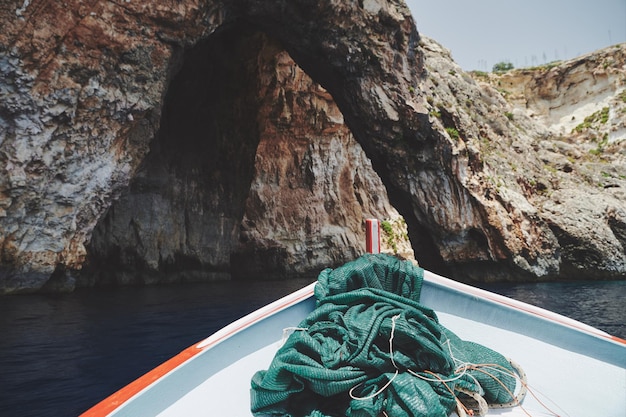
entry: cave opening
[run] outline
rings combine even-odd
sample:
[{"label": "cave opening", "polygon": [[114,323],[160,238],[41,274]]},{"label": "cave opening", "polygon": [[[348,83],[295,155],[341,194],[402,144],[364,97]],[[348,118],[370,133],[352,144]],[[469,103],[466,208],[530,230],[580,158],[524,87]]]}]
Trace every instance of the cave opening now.
[{"label": "cave opening", "polygon": [[258,104],[254,92],[258,89],[256,77],[256,53],[260,41],[249,32],[235,37],[223,31],[179,54],[174,60],[178,65],[168,87],[162,108],[159,131],[151,142],[150,149],[127,188],[98,223],[88,246],[88,277],[100,284],[112,283],[125,284],[214,279],[228,275],[230,251],[235,241],[252,175],[258,138],[255,118],[249,116],[258,113]]},{"label": "cave opening", "polygon": [[162,109],[159,131],[151,142],[150,149],[127,188],[97,224],[88,247],[88,261],[83,273],[84,281],[97,285],[118,284],[145,284],[237,278],[283,278],[291,276],[316,275],[323,267],[336,266],[358,256],[365,248],[363,220],[367,217],[386,218],[395,210],[389,202],[384,185],[346,125],[330,94],[314,82],[295,64],[277,41],[260,32],[238,26],[215,34],[180,54],[178,67],[169,84]]}]

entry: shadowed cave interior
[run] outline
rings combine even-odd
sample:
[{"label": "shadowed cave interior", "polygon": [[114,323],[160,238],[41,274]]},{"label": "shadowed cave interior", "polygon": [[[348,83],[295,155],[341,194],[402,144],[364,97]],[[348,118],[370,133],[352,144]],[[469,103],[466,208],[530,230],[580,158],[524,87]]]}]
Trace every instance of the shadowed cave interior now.
[{"label": "shadowed cave interior", "polygon": [[[216,34],[178,55],[163,105],[159,133],[151,141],[150,150],[128,186],[100,220],[87,247],[87,263],[81,274],[81,281],[97,285],[124,284],[146,284],[211,280],[232,278],[285,277],[287,258],[280,247],[242,252],[240,229],[254,172],[259,133],[257,117],[261,103],[259,97],[259,52],[268,38],[264,34],[248,29],[232,28]],[[418,260],[423,253],[426,259],[437,259],[424,228],[407,218],[410,236],[422,236],[411,241]],[[317,269],[309,272],[312,277],[318,274]]]}]

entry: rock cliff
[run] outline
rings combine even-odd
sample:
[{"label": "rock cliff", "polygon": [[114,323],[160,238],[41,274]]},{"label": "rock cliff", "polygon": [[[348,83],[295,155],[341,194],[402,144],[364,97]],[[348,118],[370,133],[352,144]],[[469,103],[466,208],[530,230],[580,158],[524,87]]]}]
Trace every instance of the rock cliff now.
[{"label": "rock cliff", "polygon": [[[482,277],[488,280],[496,270],[490,261],[503,255],[523,270],[532,272],[533,278],[583,279],[587,278],[624,279],[626,268],[624,233],[626,206],[626,56],[626,45],[617,45],[579,58],[542,67],[509,71],[503,74],[465,73],[451,60],[449,52],[434,41],[423,38],[426,68],[429,74],[423,88],[434,125],[445,131],[454,142],[456,151],[467,155],[468,169],[457,176],[481,208],[464,211],[471,216],[451,215],[462,223],[461,230],[479,230],[487,239],[483,259],[487,261]],[[480,260],[476,248],[469,248],[468,253],[460,252],[455,238],[450,251],[441,250],[448,264],[456,270],[454,258],[462,254],[462,264]],[[438,229],[446,233],[455,220],[442,220]],[[477,265],[469,277],[478,279],[481,266]],[[462,245],[476,243],[480,239],[460,239]],[[479,225],[481,211],[488,220]],[[505,245],[492,245],[503,239]],[[505,246],[510,254],[499,252]],[[443,234],[437,241],[447,242]]]},{"label": "rock cliff", "polygon": [[88,264],[83,274],[82,283],[145,283],[198,280],[231,276],[235,278],[276,278],[316,273],[329,265],[338,265],[356,257],[365,251],[364,218],[398,219],[399,215],[388,201],[386,190],[364,153],[343,122],[343,117],[329,93],[310,79],[278,44],[261,33],[242,30],[239,36],[217,36],[188,50],[182,60],[182,66],[171,83],[164,104],[160,130],[147,156],[121,197],[114,202],[96,228],[88,248]]},{"label": "rock cliff", "polygon": [[[530,149],[521,158],[510,152],[504,153],[514,174],[503,179],[508,184],[513,180],[522,185],[525,196],[556,237],[561,255],[559,276],[575,278],[625,278],[626,254],[625,228],[626,224],[626,44],[613,46],[566,62],[557,62],[541,67],[516,70],[501,74],[478,75],[476,79],[497,89],[512,108],[507,115],[517,128],[531,133]],[[537,162],[531,170],[526,162],[529,155]]]},{"label": "rock cliff", "polygon": [[332,0],[280,2],[199,0],[101,2],[72,0],[62,3],[35,0],[1,4],[0,63],[0,292],[71,289],[83,285],[207,279],[227,273],[244,277],[313,273],[353,257],[363,249],[362,217],[404,217],[415,255],[422,265],[464,280],[619,278],[626,274],[624,172],[624,46],[554,67],[487,76],[465,74],[436,42],[419,37],[407,7],[400,1],[337,2]]}]

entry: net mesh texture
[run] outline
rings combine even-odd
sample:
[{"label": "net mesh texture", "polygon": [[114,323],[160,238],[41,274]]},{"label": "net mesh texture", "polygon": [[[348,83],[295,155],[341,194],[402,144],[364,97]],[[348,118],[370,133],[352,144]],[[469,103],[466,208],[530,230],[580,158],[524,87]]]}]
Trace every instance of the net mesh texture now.
[{"label": "net mesh texture", "polygon": [[385,254],[367,254],[334,270],[328,269],[321,272],[315,287],[316,307],[289,337],[278,351],[268,369],[256,372],[251,380],[251,409],[254,416],[307,417],[449,416],[457,405],[457,398],[462,398],[469,393],[477,393],[491,404],[511,403],[516,385],[515,372],[504,356],[482,345],[462,340],[439,323],[435,312],[419,303],[424,271],[411,263]]}]

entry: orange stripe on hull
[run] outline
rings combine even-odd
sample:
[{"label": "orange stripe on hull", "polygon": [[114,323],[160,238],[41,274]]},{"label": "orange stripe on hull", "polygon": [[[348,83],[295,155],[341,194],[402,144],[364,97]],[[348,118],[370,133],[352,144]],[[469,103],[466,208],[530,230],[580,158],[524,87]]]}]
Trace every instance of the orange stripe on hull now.
[{"label": "orange stripe on hull", "polygon": [[623,344],[626,345],[626,339],[624,339],[614,336],[611,335],[610,337],[615,341]]},{"label": "orange stripe on hull", "polygon": [[80,417],[100,417],[107,416],[138,393],[163,376],[202,351],[193,345],[150,371],[119,390],[80,415]]},{"label": "orange stripe on hull", "polygon": [[267,310],[259,315],[254,312],[238,320],[223,328],[224,332],[220,331],[198,343],[191,346],[116,392],[103,400],[79,416],[82,417],[102,417],[107,416],[157,380],[198,354],[210,348],[246,328],[268,317],[313,295],[313,285],[309,285],[301,290],[293,293],[267,306]]}]

